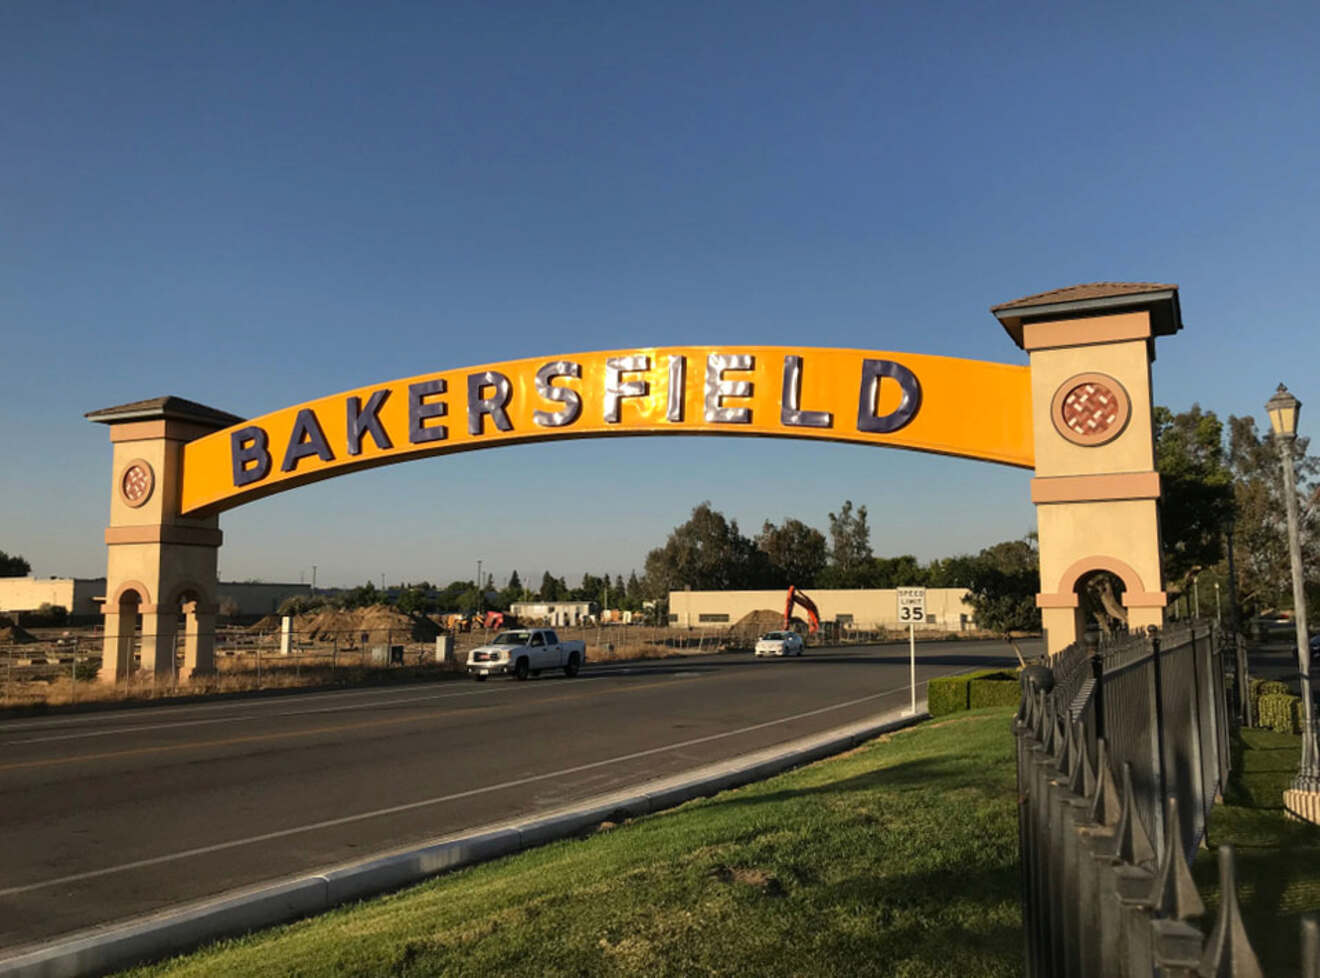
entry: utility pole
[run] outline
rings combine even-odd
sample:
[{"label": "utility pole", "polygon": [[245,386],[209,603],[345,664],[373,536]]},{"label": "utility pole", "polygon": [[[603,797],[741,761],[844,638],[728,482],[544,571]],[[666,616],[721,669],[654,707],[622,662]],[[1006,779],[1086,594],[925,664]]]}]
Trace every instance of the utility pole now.
[{"label": "utility pole", "polygon": [[313,564],[312,567],[312,580],[311,584],[312,592],[315,593],[316,587],[317,569],[317,565]]}]

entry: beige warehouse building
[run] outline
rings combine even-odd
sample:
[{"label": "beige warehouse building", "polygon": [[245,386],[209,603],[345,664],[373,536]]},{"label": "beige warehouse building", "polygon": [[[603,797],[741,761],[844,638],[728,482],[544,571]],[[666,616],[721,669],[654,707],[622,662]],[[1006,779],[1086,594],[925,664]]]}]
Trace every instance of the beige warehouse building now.
[{"label": "beige warehouse building", "polygon": [[[65,608],[75,618],[100,617],[102,601],[106,592],[106,578],[79,579],[75,578],[0,578],[0,612],[35,612],[43,605]],[[251,582],[219,582],[217,586],[218,604],[229,614],[242,617],[262,616],[273,613],[285,599],[296,596],[311,596],[311,587],[306,584]]]},{"label": "beige warehouse building", "polygon": [[[669,591],[669,623],[672,628],[727,628],[751,612],[769,610],[782,614],[786,599],[786,590],[723,591]],[[867,630],[899,627],[897,589],[814,589],[806,594],[817,606],[822,622],[838,622],[841,626]],[[926,618],[920,627],[952,631],[962,631],[974,628],[974,612],[967,600],[969,592],[964,588],[928,588],[926,592]],[[805,618],[801,608],[795,608],[794,615]]]}]

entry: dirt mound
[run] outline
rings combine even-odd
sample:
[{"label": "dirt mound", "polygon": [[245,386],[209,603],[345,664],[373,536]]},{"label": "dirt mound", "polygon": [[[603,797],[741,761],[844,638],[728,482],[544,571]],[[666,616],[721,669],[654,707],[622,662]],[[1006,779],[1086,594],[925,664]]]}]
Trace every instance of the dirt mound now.
[{"label": "dirt mound", "polygon": [[783,625],[783,613],[770,610],[758,610],[747,614],[730,628],[730,636],[737,641],[750,644],[767,632],[781,629]]},{"label": "dirt mound", "polygon": [[38,640],[8,617],[0,616],[0,644],[11,645],[35,643]]},{"label": "dirt mound", "polygon": [[[428,618],[413,618],[388,605],[374,605],[362,608],[348,610],[325,607],[294,616],[293,629],[297,639],[328,643],[336,639],[344,646],[392,644],[433,641],[442,629]],[[277,615],[268,615],[249,627],[248,631],[280,632],[281,618]]]}]

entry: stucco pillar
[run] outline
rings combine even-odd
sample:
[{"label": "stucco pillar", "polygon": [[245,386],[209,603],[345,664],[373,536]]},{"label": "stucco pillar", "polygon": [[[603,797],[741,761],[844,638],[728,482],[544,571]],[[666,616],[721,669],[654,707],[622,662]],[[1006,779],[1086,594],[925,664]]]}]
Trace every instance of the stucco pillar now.
[{"label": "stucco pillar", "polygon": [[104,612],[102,663],[100,675],[102,681],[115,682],[127,676],[132,671],[132,643],[137,610],[134,605],[130,613],[121,613],[116,605],[116,610]]},{"label": "stucco pillar", "polygon": [[[218,553],[222,538],[217,516],[190,518],[179,515],[183,446],[189,441],[236,423],[239,418],[180,398],[163,397],[88,413],[89,419],[109,426],[113,457],[109,524],[105,536],[107,547],[106,635],[101,680],[114,683],[129,671],[111,637],[122,632],[127,605],[119,604],[127,595],[138,602],[143,615],[142,668],[158,677],[171,675],[178,616],[187,600],[211,610],[216,604]],[[213,663],[214,627],[196,630],[195,663]],[[122,620],[112,631],[112,615]]]},{"label": "stucco pillar", "polygon": [[174,677],[177,642],[177,612],[151,608],[143,611],[140,660],[140,671],[159,682],[167,681]]},{"label": "stucco pillar", "polygon": [[1044,293],[996,306],[992,310],[1017,344],[1029,354],[1036,468],[1030,491],[1037,508],[1041,578],[1037,604],[1041,609],[1048,651],[1052,656],[1077,639],[1080,625],[1078,582],[1092,571],[1107,570],[1122,579],[1129,627],[1162,626],[1167,601],[1162,582],[1158,502],[1161,484],[1155,470],[1150,369],[1156,336],[1173,334],[1182,327],[1176,286],[1145,283],[1098,283]]},{"label": "stucco pillar", "polygon": [[185,605],[184,665],[180,675],[185,680],[214,674],[214,637],[216,608],[192,602]]}]

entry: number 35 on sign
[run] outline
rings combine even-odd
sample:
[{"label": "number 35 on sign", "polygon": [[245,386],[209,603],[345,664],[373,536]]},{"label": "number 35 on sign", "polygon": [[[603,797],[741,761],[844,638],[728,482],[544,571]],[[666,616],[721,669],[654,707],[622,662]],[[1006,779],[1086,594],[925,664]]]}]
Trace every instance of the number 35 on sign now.
[{"label": "number 35 on sign", "polygon": [[926,588],[897,588],[898,622],[907,624],[925,621],[925,610]]}]

